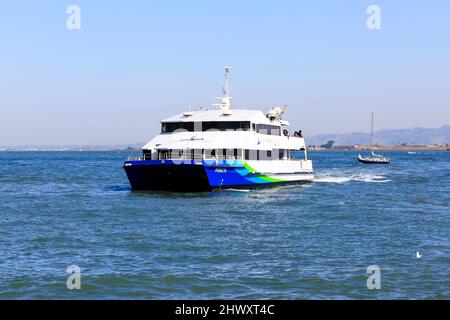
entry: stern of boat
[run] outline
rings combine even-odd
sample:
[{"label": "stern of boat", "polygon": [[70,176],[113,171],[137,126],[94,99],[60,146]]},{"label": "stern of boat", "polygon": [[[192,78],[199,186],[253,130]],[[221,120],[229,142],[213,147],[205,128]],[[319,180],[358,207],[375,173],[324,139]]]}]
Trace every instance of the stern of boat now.
[{"label": "stern of boat", "polygon": [[149,190],[178,191],[189,192],[210,191],[211,189],[202,161],[184,161],[181,163],[169,160],[126,160],[123,167],[133,190]]}]

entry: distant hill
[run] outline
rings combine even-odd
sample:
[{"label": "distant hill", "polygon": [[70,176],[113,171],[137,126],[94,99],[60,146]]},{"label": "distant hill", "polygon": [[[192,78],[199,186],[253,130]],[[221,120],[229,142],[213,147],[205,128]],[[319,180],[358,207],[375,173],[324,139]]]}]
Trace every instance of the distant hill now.
[{"label": "distant hill", "polygon": [[30,145],[8,146],[0,146],[0,151],[141,151],[141,149],[144,144],[142,143],[131,143],[133,144],[121,145],[58,145],[48,145],[50,146],[42,145]]},{"label": "distant hill", "polygon": [[[445,145],[450,144],[450,125],[445,125],[439,128],[422,128],[402,129],[384,130],[376,131],[374,144],[382,146],[398,146],[402,144],[406,144],[410,146]],[[0,151],[107,151],[111,150],[130,151],[140,151],[144,143],[132,143],[125,145],[78,145],[56,146],[0,146]],[[322,134],[314,136],[306,136],[306,141],[307,145],[314,145],[319,146],[327,144],[328,141],[333,140],[335,146],[343,146],[370,145],[370,132],[355,132],[357,133],[335,134]]]},{"label": "distant hill", "polygon": [[[433,145],[438,144],[443,145],[450,144],[450,125],[445,125],[439,128],[422,128],[402,129],[384,130],[376,131],[375,134],[374,144],[385,146],[392,146],[404,144],[411,145]],[[366,133],[358,132],[355,133],[339,134],[323,134],[305,138],[308,145],[321,145],[326,143],[330,140],[335,141],[335,145],[340,146],[370,145],[370,132]]]}]

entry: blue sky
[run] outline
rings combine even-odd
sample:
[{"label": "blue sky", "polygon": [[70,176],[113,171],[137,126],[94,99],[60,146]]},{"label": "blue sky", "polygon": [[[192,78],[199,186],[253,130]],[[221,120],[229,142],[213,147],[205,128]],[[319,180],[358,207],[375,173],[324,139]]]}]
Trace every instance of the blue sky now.
[{"label": "blue sky", "polygon": [[[286,117],[296,129],[303,129],[306,135],[370,130],[370,112],[376,112],[376,128],[436,127],[450,123],[450,2],[445,0],[417,1],[261,1],[84,1],[32,1],[16,0],[0,4],[0,145],[39,144],[114,144],[145,142],[159,131],[159,120],[188,109],[211,105],[220,93],[222,85],[222,64],[234,65],[232,77],[234,106],[265,110],[274,105],[287,105]],[[367,8],[371,3],[381,7],[381,30],[369,31],[366,26]],[[66,9],[71,3],[81,7],[81,30],[68,30]]]}]

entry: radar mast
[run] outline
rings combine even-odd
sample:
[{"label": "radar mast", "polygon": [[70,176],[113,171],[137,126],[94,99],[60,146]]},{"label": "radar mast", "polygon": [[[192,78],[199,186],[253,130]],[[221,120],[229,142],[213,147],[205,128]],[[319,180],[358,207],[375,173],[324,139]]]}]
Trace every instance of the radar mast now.
[{"label": "radar mast", "polygon": [[232,68],[232,66],[223,66],[224,70],[224,79],[223,96],[216,99],[220,99],[220,103],[215,105],[218,105],[221,110],[225,111],[229,110],[232,104],[232,98],[230,95],[230,86],[229,82],[230,76],[230,71]]}]

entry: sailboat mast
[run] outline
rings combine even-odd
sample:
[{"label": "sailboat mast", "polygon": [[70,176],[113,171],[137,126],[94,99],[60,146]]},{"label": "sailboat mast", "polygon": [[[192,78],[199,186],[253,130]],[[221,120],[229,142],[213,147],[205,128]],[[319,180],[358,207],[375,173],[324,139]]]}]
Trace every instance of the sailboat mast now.
[{"label": "sailboat mast", "polygon": [[371,117],[371,150],[373,150],[373,125],[374,115],[372,112]]}]

